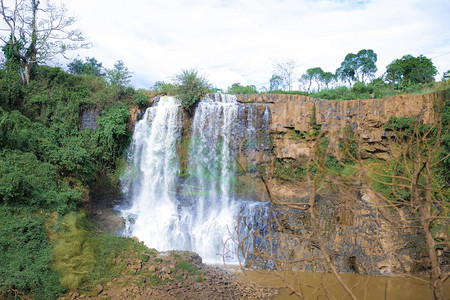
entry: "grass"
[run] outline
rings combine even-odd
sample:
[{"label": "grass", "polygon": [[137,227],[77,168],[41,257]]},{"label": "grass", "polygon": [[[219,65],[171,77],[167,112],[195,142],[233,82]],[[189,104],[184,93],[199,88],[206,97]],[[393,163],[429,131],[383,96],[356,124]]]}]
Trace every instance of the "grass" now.
[{"label": "grass", "polygon": [[125,262],[116,259],[125,256],[124,252],[130,252],[132,258],[138,259],[145,262],[149,260],[149,256],[146,252],[154,253],[150,251],[143,244],[128,238],[124,238],[102,233],[98,234],[83,213],[71,213],[62,218],[56,235],[53,242],[53,257],[52,268],[56,270],[61,274],[60,283],[70,290],[78,289],[82,291],[88,291],[98,283],[110,281],[111,279],[120,275],[126,267]]},{"label": "grass", "polygon": [[148,281],[150,285],[154,286],[158,286],[159,285],[163,283],[161,282],[163,282],[161,278],[160,278],[156,275],[150,275],[152,276],[148,277]]},{"label": "grass", "polygon": [[144,254],[138,254],[138,259],[144,262],[148,262],[149,260],[149,256]]},{"label": "grass", "polygon": [[189,275],[194,275],[195,273],[198,269],[197,267],[193,266],[189,263],[186,261],[182,261],[178,263],[177,263],[175,267],[179,269],[187,271]]}]

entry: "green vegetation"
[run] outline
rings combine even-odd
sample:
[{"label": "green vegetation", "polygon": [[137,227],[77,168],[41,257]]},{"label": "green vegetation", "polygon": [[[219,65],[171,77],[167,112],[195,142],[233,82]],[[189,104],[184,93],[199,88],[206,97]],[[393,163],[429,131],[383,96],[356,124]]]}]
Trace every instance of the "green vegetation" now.
[{"label": "green vegetation", "polygon": [[203,98],[207,93],[211,91],[211,87],[207,80],[203,77],[199,75],[197,70],[192,69],[190,70],[184,70],[179,74],[175,76],[176,82],[176,97],[181,101],[183,108],[188,109],[192,107],[195,103]]},{"label": "green vegetation", "polygon": [[404,55],[401,59],[397,59],[390,63],[387,67],[386,73],[387,73],[386,79],[391,82],[400,84],[404,85],[419,84],[423,84],[435,81],[434,80],[434,76],[437,74],[437,70],[430,59],[422,55],[415,57],[411,55]]},{"label": "green vegetation", "polygon": [[65,288],[59,284],[59,277],[57,272],[50,267],[52,256],[51,246],[47,240],[45,232],[45,221],[46,215],[39,215],[33,214],[26,210],[19,212],[4,205],[0,206],[0,218],[2,226],[0,228],[0,258],[2,262],[0,265],[0,298],[5,299],[13,299],[20,298],[26,295],[32,295],[37,299],[55,299],[65,291]]},{"label": "green vegetation", "polygon": [[230,94],[257,94],[258,92],[256,88],[257,87],[253,85],[247,86],[241,86],[240,83],[234,83],[228,88],[227,93]]},{"label": "green vegetation", "polygon": [[140,106],[144,106],[145,105],[149,102],[150,98],[148,94],[144,91],[143,90],[139,91],[139,89],[133,96],[133,104]]},{"label": "green vegetation", "polygon": [[175,85],[170,83],[166,83],[163,81],[157,81],[154,85],[152,89],[152,91],[158,94],[163,95],[169,95],[173,96],[177,94]]},{"label": "green vegetation", "polygon": [[[78,213],[72,212],[63,217],[61,222],[57,223],[56,233],[53,238],[53,259],[50,267],[59,272],[61,285],[71,290],[79,290],[88,292],[98,283],[110,281],[114,277],[118,277],[126,268],[126,263],[122,260],[117,259],[127,252],[129,257],[138,261],[148,262],[154,251],[149,251],[144,245],[132,239],[127,238],[123,238],[97,232],[84,213]],[[148,279],[156,285],[159,279],[154,278],[152,276]]]},{"label": "green vegetation", "polygon": [[341,65],[336,71],[336,77],[343,79],[341,80],[348,81],[350,85],[354,80],[364,83],[366,78],[374,77],[377,70],[376,64],[377,58],[377,54],[373,50],[369,49],[362,49],[356,54],[351,53],[347,54],[344,60]]},{"label": "green vegetation", "polygon": [[194,105],[204,97],[208,93],[213,92],[213,90],[207,79],[199,75],[197,70],[193,69],[189,70],[184,70],[179,74],[175,75],[173,84],[162,81],[157,81],[152,88],[151,92],[161,95],[165,95],[174,96],[181,101],[182,106],[186,111],[191,112]]},{"label": "green vegetation", "polygon": [[[96,283],[118,274],[121,266],[111,264],[113,256],[130,247],[128,240],[97,233],[81,211],[95,184],[114,173],[131,138],[127,128],[129,106],[133,101],[140,105],[147,99],[128,86],[130,74],[122,62],[118,61],[112,70],[106,70],[95,58],[77,59],[68,64],[69,73],[58,67],[45,66],[46,62],[59,54],[85,46],[81,32],[70,29],[74,20],[65,16],[66,10],[62,7],[37,1],[29,1],[9,7],[2,7],[2,17],[10,29],[10,39],[2,46],[5,62],[0,68],[0,221],[2,225],[0,233],[0,297],[8,299],[28,298],[45,299],[55,299],[68,289],[88,290]],[[102,112],[95,122],[98,127],[95,131],[88,128],[84,129],[79,116],[87,109],[94,109]],[[30,28],[22,27],[34,23]],[[36,13],[44,10],[47,14]]]},{"label": "green vegetation", "polygon": [[63,55],[69,50],[88,47],[81,32],[73,28],[74,18],[66,16],[67,11],[64,6],[58,5],[49,1],[42,2],[35,0],[23,2],[17,2],[13,5],[5,5],[2,1],[1,12],[2,21],[6,24],[5,28],[7,40],[2,35],[1,39],[5,44],[2,49],[7,60],[7,64],[11,66],[14,65],[16,71],[20,76],[21,80],[24,85],[28,85],[33,79],[35,68],[40,64],[50,61],[61,54]]},{"label": "green vegetation", "polygon": [[277,75],[272,75],[272,77],[270,79],[270,85],[269,90],[272,91],[281,90],[283,86],[283,80],[281,76]]},{"label": "green vegetation", "polygon": [[307,167],[306,163],[303,163],[292,160],[285,160],[279,159],[275,161],[274,170],[274,177],[280,180],[285,181],[295,181],[301,179],[305,176],[307,171]]},{"label": "green vegetation", "polygon": [[375,74],[378,69],[376,65],[377,55],[372,49],[363,49],[356,53],[348,53],[335,73],[325,71],[318,67],[309,68],[298,80],[300,84],[298,91],[292,91],[292,77],[296,67],[294,61],[289,60],[284,64],[277,64],[273,75],[270,80],[270,88],[268,93],[296,94],[331,100],[345,100],[358,99],[381,98],[398,94],[411,93],[415,94],[430,93],[435,91],[434,78],[437,72],[435,67],[430,59],[422,55],[417,57],[406,55],[388,65],[385,75],[375,79]]},{"label": "green vegetation", "polygon": [[326,88],[319,91],[313,91],[309,92],[305,91],[293,91],[289,92],[281,90],[271,91],[268,93],[290,94],[294,94],[308,96],[315,98],[331,100],[347,100],[360,99],[381,98],[391,96],[398,94],[417,94],[430,93],[435,91],[433,83],[421,84],[399,85],[385,82],[385,81],[379,78],[366,84],[359,82],[355,83],[352,87],[340,86],[328,89]]},{"label": "green vegetation", "polygon": [[175,267],[181,270],[183,270],[187,271],[189,275],[194,275],[195,273],[198,269],[197,267],[193,266],[189,263],[186,261],[181,261],[175,265]]},{"label": "green vegetation", "polygon": [[85,57],[85,62],[84,62],[80,59],[75,59],[67,65],[68,69],[68,72],[72,74],[82,74],[94,76],[104,76],[105,74],[103,67],[101,62],[99,62],[94,58]]},{"label": "green vegetation", "polygon": [[[100,72],[101,64],[94,59],[88,59],[85,65],[76,63],[71,74],[58,67],[36,66],[28,84],[23,85],[13,63],[0,70],[0,140],[0,221],[3,225],[0,232],[1,260],[8,263],[0,265],[0,297],[10,298],[30,296],[39,299],[54,299],[67,289],[89,289],[93,284],[118,273],[110,264],[112,249],[120,251],[125,245],[118,237],[96,234],[86,218],[78,213],[83,206],[97,180],[114,174],[131,136],[127,128],[129,106],[135,99],[133,89],[130,93],[120,86],[123,92],[117,93],[117,87],[110,84]],[[96,122],[98,127],[95,131],[81,128],[80,115],[84,110],[93,108],[102,112]],[[56,224],[49,226],[49,220]]]}]

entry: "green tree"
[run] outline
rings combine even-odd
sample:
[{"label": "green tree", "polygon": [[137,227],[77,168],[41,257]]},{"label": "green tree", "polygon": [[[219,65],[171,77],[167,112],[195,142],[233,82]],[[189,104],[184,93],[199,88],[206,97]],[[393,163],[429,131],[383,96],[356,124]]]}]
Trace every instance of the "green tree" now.
[{"label": "green tree", "polygon": [[103,111],[101,117],[97,119],[98,128],[95,132],[93,136],[95,146],[93,152],[99,162],[103,163],[105,168],[114,167],[116,158],[121,156],[129,143],[130,138],[130,134],[127,128],[127,121],[130,114],[126,106],[117,106],[115,107],[111,107]]},{"label": "green tree", "polygon": [[179,74],[175,76],[176,86],[176,97],[181,101],[183,108],[188,109],[192,107],[195,103],[203,98],[207,93],[211,91],[211,86],[205,78],[199,75],[197,70],[193,69],[189,70],[184,70]]},{"label": "green tree", "polygon": [[[366,50],[367,49],[361,49],[357,54],[358,62],[357,75],[361,82],[364,83],[366,78],[374,78],[377,70],[376,64],[377,60],[377,55],[374,51],[370,49]],[[361,77],[358,76],[360,75]]]},{"label": "green tree", "polygon": [[66,17],[67,9],[63,6],[58,6],[50,2],[46,1],[42,3],[38,0],[32,0],[16,1],[8,6],[5,0],[0,0],[0,13],[4,22],[4,26],[2,29],[7,34],[0,37],[1,41],[4,43],[3,47],[8,47],[10,52],[9,58],[13,57],[18,64],[18,70],[24,85],[29,84],[34,66],[39,63],[48,61],[53,59],[60,54],[64,55],[66,51],[89,46],[82,35],[80,31],[72,29],[72,26],[75,21],[73,17]]},{"label": "green tree", "polygon": [[310,68],[306,70],[306,71],[299,80],[299,82],[304,81],[304,82],[308,82],[308,92],[310,92],[312,83],[315,80],[318,87],[319,92],[320,90],[320,86],[322,77],[324,73],[324,72],[320,67],[316,67],[314,68]]},{"label": "green tree", "polygon": [[443,77],[442,80],[449,80],[450,78],[450,70],[447,71],[443,73]]},{"label": "green tree", "polygon": [[386,75],[386,79],[391,82],[395,83],[412,84],[422,84],[432,82],[434,81],[434,77],[437,73],[437,70],[430,59],[422,55],[416,57],[409,55],[404,55],[401,59],[397,59],[392,62],[387,66]]},{"label": "green tree", "polygon": [[109,82],[112,86],[127,87],[130,85],[131,72],[128,69],[123,62],[124,61],[119,60],[114,64],[114,68],[107,71],[107,77]]},{"label": "green tree", "polygon": [[240,83],[235,83],[230,87],[228,88],[227,93],[230,94],[257,94],[258,92],[255,86],[254,85],[242,86],[241,87]]},{"label": "green tree", "polygon": [[159,94],[166,95],[172,95],[170,96],[176,95],[176,87],[175,85],[171,83],[167,83],[163,81],[156,81],[151,90]]},{"label": "green tree", "polygon": [[339,78],[343,81],[347,81],[349,85],[351,85],[355,78],[356,70],[356,55],[352,53],[350,53],[346,55],[346,56],[340,67],[336,70],[336,74],[338,78]]},{"label": "green tree", "polygon": [[351,85],[354,80],[357,80],[364,83],[366,78],[374,77],[377,70],[376,64],[377,58],[377,54],[373,50],[369,49],[362,49],[356,54],[351,53],[347,54],[344,60],[341,65],[336,71],[336,75],[340,78],[345,81],[346,80]]},{"label": "green tree", "polygon": [[336,77],[333,73],[329,72],[323,72],[321,75],[321,81],[324,85],[325,83],[326,88],[329,89],[329,85],[336,79]]},{"label": "green tree", "polygon": [[308,69],[307,72],[316,83],[318,88],[318,90],[319,92],[321,87],[320,87],[322,80],[324,72],[320,67],[316,67],[314,68]]},{"label": "green tree", "polygon": [[272,91],[279,90],[283,88],[283,82],[282,78],[278,75],[272,75],[272,77],[270,79],[270,91]]},{"label": "green tree", "polygon": [[95,76],[104,76],[105,74],[103,67],[101,62],[99,62],[94,58],[86,57],[84,62],[80,59],[75,59],[67,65],[68,69],[68,72],[72,74],[85,74]]}]

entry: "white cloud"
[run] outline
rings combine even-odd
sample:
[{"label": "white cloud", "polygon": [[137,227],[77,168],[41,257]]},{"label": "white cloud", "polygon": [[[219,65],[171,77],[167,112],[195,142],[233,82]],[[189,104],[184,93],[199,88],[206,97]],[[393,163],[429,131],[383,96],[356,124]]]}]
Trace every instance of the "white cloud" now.
[{"label": "white cloud", "polygon": [[[138,87],[148,88],[157,80],[170,81],[171,77],[183,69],[196,68],[217,87],[226,88],[235,82],[267,86],[272,73],[272,60],[287,58],[295,59],[301,65],[298,69],[299,75],[308,68],[319,66],[328,71],[335,71],[347,53],[355,53],[361,49],[373,49],[378,55],[378,66],[380,75],[391,61],[406,54],[418,55],[423,54],[431,58],[450,51],[450,19],[447,15],[450,11],[449,1],[439,0],[422,1],[414,0],[397,1],[385,0],[362,1],[304,0],[164,0],[143,1],[137,0],[126,2],[115,0],[66,0],[69,11],[78,17],[78,25],[94,45],[91,49],[77,52],[82,56],[95,57],[106,66],[112,67],[114,61],[121,59],[134,72],[133,83]],[[441,56],[433,60],[441,73],[450,69],[450,54]]]}]

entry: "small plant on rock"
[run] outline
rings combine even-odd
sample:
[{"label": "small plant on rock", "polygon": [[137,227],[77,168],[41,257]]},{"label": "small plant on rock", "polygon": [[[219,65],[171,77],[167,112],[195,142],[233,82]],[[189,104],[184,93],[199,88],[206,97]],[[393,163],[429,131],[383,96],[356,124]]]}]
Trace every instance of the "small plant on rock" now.
[{"label": "small plant on rock", "polygon": [[176,86],[176,97],[181,101],[183,108],[188,109],[192,107],[195,103],[203,98],[207,93],[211,91],[211,87],[207,80],[203,77],[199,75],[197,70],[192,69],[190,70],[184,70],[179,74],[175,76]]}]

